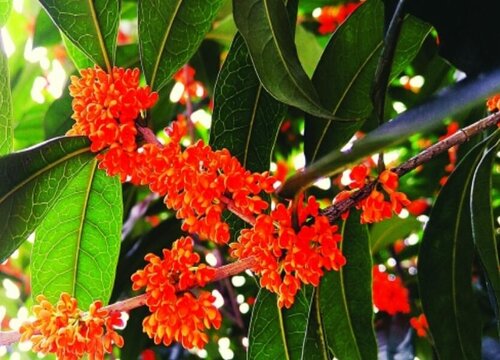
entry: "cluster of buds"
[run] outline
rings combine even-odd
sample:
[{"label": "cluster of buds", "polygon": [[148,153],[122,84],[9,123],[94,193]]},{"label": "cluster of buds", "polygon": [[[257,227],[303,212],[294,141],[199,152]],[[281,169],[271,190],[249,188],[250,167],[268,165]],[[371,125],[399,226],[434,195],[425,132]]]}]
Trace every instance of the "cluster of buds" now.
[{"label": "cluster of buds", "polygon": [[20,327],[21,341],[30,340],[33,344],[33,350],[44,354],[53,353],[60,359],[79,359],[87,353],[91,359],[99,360],[104,359],[104,354],[112,352],[113,343],[119,347],[123,346],[123,338],[115,331],[115,327],[122,327],[123,323],[120,312],[110,312],[102,308],[102,303],[98,301],[91,304],[88,312],[82,312],[77,305],[77,300],[66,293],[62,293],[55,306],[48,301],[45,296],[39,295],[36,299],[38,304],[33,307],[36,320],[32,322],[28,322]]},{"label": "cluster of buds", "polygon": [[379,266],[373,266],[373,301],[374,305],[379,311],[383,311],[391,315],[395,315],[397,313],[410,313],[409,296],[408,289],[405,288],[400,277],[380,271]]},{"label": "cluster of buds", "polygon": [[337,233],[338,227],[330,224],[328,218],[319,214],[319,204],[314,197],[310,197],[304,207],[302,199],[298,201],[295,208],[291,206],[287,207],[280,202],[269,215],[265,214],[259,215],[253,228],[242,230],[237,242],[230,244],[232,256],[241,259],[253,256],[256,260],[256,265],[251,269],[261,276],[260,281],[261,286],[278,294],[278,306],[290,308],[294,301],[295,296],[302,284],[310,284],[318,286],[324,270],[337,270],[344,265],[346,261],[337,244],[341,241],[341,235]]},{"label": "cluster of buds", "polygon": [[204,330],[213,327],[219,329],[221,322],[221,314],[213,304],[215,299],[209,292],[200,290],[196,296],[188,290],[196,286],[203,287],[214,278],[215,270],[203,264],[197,266],[200,260],[199,255],[193,252],[193,240],[189,237],[184,237],[174,242],[171,250],[163,249],[163,259],[153,254],[148,254],[145,258],[148,263],[144,269],[138,271],[132,275],[133,290],[145,289],[147,297],[146,303],[151,313],[144,319],[143,324],[144,331],[158,344],[170,345],[174,340],[180,343],[186,348],[203,348],[208,341],[208,337]]},{"label": "cluster of buds", "polygon": [[[361,223],[375,223],[392,217],[394,213],[399,214],[403,208],[412,204],[404,193],[396,191],[399,185],[397,174],[389,170],[384,170],[378,177],[376,186],[369,196],[358,203],[356,207],[362,211],[361,216]],[[367,185],[370,180],[369,175],[369,169],[364,165],[357,165],[352,170],[350,174],[351,182],[348,186],[353,190],[340,192],[334,199],[334,204],[351,196],[352,192],[360,189]],[[346,219],[349,213],[344,213],[342,217]]]}]

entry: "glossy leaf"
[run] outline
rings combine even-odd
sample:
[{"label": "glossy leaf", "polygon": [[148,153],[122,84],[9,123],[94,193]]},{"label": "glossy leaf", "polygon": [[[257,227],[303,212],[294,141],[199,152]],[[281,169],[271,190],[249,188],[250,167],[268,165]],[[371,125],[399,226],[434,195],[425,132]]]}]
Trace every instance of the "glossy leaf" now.
[{"label": "glossy leaf", "polygon": [[73,112],[72,107],[72,98],[66,90],[60,98],[55,100],[49,107],[45,114],[43,124],[45,135],[45,139],[48,139],[65,135],[75,122],[71,117]]},{"label": "glossy leaf", "polygon": [[315,88],[302,67],[300,63],[295,45],[292,29],[283,0],[233,0],[234,19],[239,30],[244,38],[247,45],[257,73],[265,89],[274,97],[282,102],[299,108],[314,115],[327,118],[332,117],[331,113],[324,109]]},{"label": "glossy leaf", "polygon": [[97,170],[97,160],[91,160],[71,181],[37,229],[31,260],[32,295],[44,294],[52,302],[56,302],[62,292],[67,292],[78,300],[79,306],[86,309],[95,299],[107,303],[113,287],[120,246],[123,209],[121,197],[121,185],[118,177],[110,177],[102,170]]},{"label": "glossy leaf", "polygon": [[62,33],[61,36],[65,47],[70,59],[72,60],[74,64],[77,69],[82,69],[89,68],[94,66],[93,60],[91,59],[82,51],[74,44]]},{"label": "glossy leaf", "polygon": [[472,108],[476,104],[483,103],[485,98],[500,91],[500,69],[479,77],[466,79],[444,90],[424,104],[420,106],[407,111],[391,121],[371,132],[363,138],[355,142],[349,150],[334,150],[306,168],[304,171],[289,178],[279,191],[280,196],[291,198],[297,193],[312,185],[319,178],[333,175],[340,172],[350,165],[366,156],[370,155],[386,148],[406,141],[408,137],[416,133],[424,133],[443,124],[443,119]]},{"label": "glossy leaf", "polygon": [[[314,74],[312,80],[319,93],[323,103],[334,115],[344,118],[356,118],[362,121],[348,123],[306,116],[305,137],[305,154],[308,162],[312,162],[332,150],[343,146],[363,124],[373,111],[373,105],[370,95],[372,91],[372,85],[379,57],[383,47],[384,8],[381,0],[373,0],[362,4],[337,30],[332,36],[322,56]],[[404,22],[397,47],[390,76],[391,80],[408,66],[419,50],[421,45],[431,30],[430,26],[412,17],[408,17]]]},{"label": "glossy leaf", "polygon": [[497,320],[497,326],[500,333],[500,262],[498,252],[498,246],[496,238],[493,212],[492,205],[492,169],[498,149],[495,145],[486,153],[480,161],[472,179],[472,183],[470,203],[471,209],[472,231],[473,239],[481,262],[486,274],[487,285],[492,295],[490,298]]},{"label": "glossy leaf", "polygon": [[105,69],[110,69],[114,62],[116,46],[118,26],[120,11],[120,1],[98,0],[66,1],[64,0],[40,0],[40,2],[56,25],[69,40],[89,58],[96,64]]},{"label": "glossy leaf", "polygon": [[313,74],[323,53],[323,48],[319,43],[315,35],[311,32],[305,29],[306,28],[298,23],[296,27],[295,40],[299,59],[308,77],[311,77]]},{"label": "glossy leaf", "polygon": [[471,150],[448,179],[437,198],[425,229],[419,253],[418,278],[423,309],[429,323],[436,350],[441,359],[481,359],[481,332],[482,326],[480,313],[472,290],[472,264],[474,253],[474,246],[472,238],[471,217],[469,202],[471,183],[475,168],[480,160],[484,148],[498,139],[494,137],[478,145]]},{"label": "glossy leaf", "polygon": [[71,181],[93,157],[89,150],[88,140],[78,137],[71,138],[59,138],[42,144],[33,148],[8,155],[0,159],[0,216],[0,262],[5,260],[35,229],[52,208]]},{"label": "glossy leaf", "polygon": [[[0,88],[0,156],[10,153],[13,148],[13,113],[10,85],[9,73],[8,60],[3,47],[2,39],[0,36],[0,84],[3,84]],[[2,5],[0,1],[0,10]]]},{"label": "glossy leaf", "polygon": [[178,69],[186,63],[197,50],[222,4],[224,0],[175,0],[171,1],[151,0],[143,0],[139,2],[138,19],[140,53],[144,73],[149,84],[155,90],[159,90],[168,82]]},{"label": "glossy leaf", "polygon": [[297,294],[294,305],[289,309],[284,309],[280,310],[277,305],[277,296],[261,288],[257,297],[254,309],[252,314],[249,331],[249,344],[247,356],[247,360],[276,359],[301,359],[302,353],[302,348],[307,328],[307,323],[312,292],[310,288],[307,292],[303,289]]},{"label": "glossy leaf", "polygon": [[399,239],[403,239],[412,233],[422,229],[422,223],[413,217],[409,217],[404,219],[397,217],[393,217],[393,218],[376,223],[372,226],[370,236],[371,250],[374,254],[386,247],[392,244]]},{"label": "glossy leaf", "polygon": [[43,46],[45,47],[50,46],[57,44],[61,42],[61,36],[59,31],[45,10],[40,10],[36,18],[34,31],[33,38],[33,48]]},{"label": "glossy leaf", "polygon": [[215,149],[228,148],[232,155],[236,156],[245,167],[253,171],[265,171],[269,170],[271,155],[280,125],[284,117],[287,107],[270,96],[260,83],[254,69],[243,38],[238,34],[235,38],[220,73],[216,84],[214,98],[214,108],[210,138],[210,145]]},{"label": "glossy leaf", "polygon": [[326,274],[321,281],[319,289],[316,295],[316,301],[319,307],[326,340],[328,345],[338,359],[377,359],[377,346],[373,324],[372,283],[372,262],[369,236],[366,225],[360,224],[359,213],[352,212],[347,221],[343,222],[341,230],[343,239],[340,245],[343,253],[347,259],[347,264],[338,271],[331,271]]},{"label": "glossy leaf", "polygon": [[0,0],[0,27],[3,27],[7,21],[8,18],[12,9],[12,0]]}]

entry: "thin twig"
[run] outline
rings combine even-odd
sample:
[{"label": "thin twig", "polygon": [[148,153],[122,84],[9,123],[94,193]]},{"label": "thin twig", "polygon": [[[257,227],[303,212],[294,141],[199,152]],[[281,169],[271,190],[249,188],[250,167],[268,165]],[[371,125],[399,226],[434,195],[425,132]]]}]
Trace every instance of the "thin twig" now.
[{"label": "thin twig", "polygon": [[[480,120],[458,131],[452,135],[426,149],[420,153],[397,167],[390,169],[400,177],[419,166],[454,146],[459,145],[467,141],[473,136],[492,126],[496,125],[500,120],[500,111]],[[345,212],[370,195],[377,182],[376,179],[362,188],[346,199],[324,209],[322,214],[327,216],[331,223],[335,221]]]},{"label": "thin twig", "polygon": [[[249,257],[244,259],[216,268],[214,278],[209,282],[214,282],[233,276],[250,269],[257,264],[254,257]],[[127,312],[131,310],[146,305],[146,294],[143,294],[121,301],[112,304],[102,308],[108,311],[123,311]],[[20,333],[17,331],[6,331],[4,332],[0,331],[0,346],[9,345],[20,340]]]}]

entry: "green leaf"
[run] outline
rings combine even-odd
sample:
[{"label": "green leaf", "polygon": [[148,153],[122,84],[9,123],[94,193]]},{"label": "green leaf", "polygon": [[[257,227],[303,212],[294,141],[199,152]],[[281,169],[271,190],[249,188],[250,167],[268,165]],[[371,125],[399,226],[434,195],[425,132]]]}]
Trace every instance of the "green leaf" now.
[{"label": "green leaf", "polygon": [[3,27],[6,23],[12,9],[12,0],[0,0],[0,27]]},{"label": "green leaf", "polygon": [[87,138],[73,137],[71,138],[58,138],[26,150],[10,154],[0,159],[0,207],[0,262],[4,261],[35,229],[58,199],[71,180],[94,156],[89,150],[89,144]]},{"label": "green leaf", "polygon": [[65,47],[70,58],[74,64],[77,69],[81,69],[90,68],[94,66],[93,61],[82,51],[65,36],[64,33],[60,33]]},{"label": "green leaf", "polygon": [[58,29],[48,15],[46,11],[42,10],[38,14],[35,23],[35,27],[33,37],[33,48],[43,46],[45,47],[50,46],[61,43],[61,37],[60,33]]},{"label": "green leaf", "polygon": [[72,43],[97,65],[109,71],[114,63],[121,1],[97,0],[67,1],[63,0],[40,0],[40,2],[56,25]]},{"label": "green leaf", "polygon": [[481,158],[484,147],[498,140],[498,136],[494,136],[473,148],[460,163],[451,175],[437,197],[424,233],[419,253],[418,277],[421,299],[424,312],[428,320],[436,351],[439,357],[445,359],[481,359],[481,335],[482,325],[480,313],[472,290],[472,264],[474,253],[474,246],[472,238],[471,217],[469,202],[471,183],[474,171]]},{"label": "green leaf", "polygon": [[266,90],[274,97],[282,102],[299,108],[306,112],[322,117],[331,118],[332,114],[324,109],[317,92],[301,65],[294,42],[294,37],[291,24],[283,0],[233,0],[233,9],[235,22],[247,45],[259,78]]},{"label": "green leaf", "polygon": [[140,53],[144,73],[149,84],[155,90],[159,90],[168,82],[178,69],[188,61],[198,48],[205,35],[208,31],[224,0],[174,0],[170,1],[152,0],[143,0],[139,2],[138,19]]},{"label": "green leaf", "polygon": [[237,34],[234,40],[217,80],[214,96],[214,107],[210,137],[210,145],[215,149],[227,148],[231,153],[239,159],[243,166],[252,171],[265,171],[269,170],[272,153],[280,125],[284,117],[287,107],[270,96],[260,83],[254,69],[244,41],[241,35]]},{"label": "green leaf", "polygon": [[498,252],[498,246],[495,234],[494,218],[492,204],[492,170],[497,152],[497,147],[492,147],[481,159],[474,174],[472,181],[470,204],[471,208],[472,232],[474,242],[486,275],[487,283],[488,288],[492,294],[492,306],[495,312],[498,330],[500,334],[500,262]]},{"label": "green leaf", "polygon": [[298,55],[300,61],[308,77],[311,77],[313,74],[323,53],[323,49],[319,43],[315,35],[311,32],[305,29],[303,25],[297,24],[296,29],[295,38],[295,42],[297,47]]},{"label": "green leaf", "polygon": [[295,194],[302,191],[313,184],[318,179],[325,176],[331,176],[340,172],[362,158],[394,145],[400,144],[416,133],[424,133],[443,124],[443,119],[448,118],[471,108],[476,104],[483,103],[485,99],[495,93],[500,92],[500,69],[474,78],[468,78],[442,91],[425,104],[407,111],[396,118],[371,132],[363,138],[355,142],[349,150],[334,150],[309,166],[302,172],[290,177],[279,191],[280,197],[293,198]]},{"label": "green leaf", "polygon": [[0,88],[0,156],[10,153],[13,148],[13,114],[9,75],[8,60],[3,48],[2,38],[0,36],[0,84],[2,84]]},{"label": "green leaf", "polygon": [[[344,118],[355,118],[363,121],[348,123],[306,116],[304,149],[307,161],[311,162],[326,154],[333,149],[342,147],[363,124],[373,111],[373,104],[370,96],[378,60],[383,47],[384,8],[381,0],[372,0],[364,3],[335,31],[323,53],[312,79],[324,105],[335,115]],[[424,40],[430,32],[431,27],[412,17],[406,17],[400,36],[390,76],[391,79],[398,75],[414,58]],[[349,54],[347,62],[345,54]]]},{"label": "green leaf", "polygon": [[72,106],[72,97],[70,96],[68,91],[64,91],[63,95],[52,103],[46,112],[43,123],[45,134],[45,139],[53,138],[58,136],[62,136],[71,128],[75,121],[71,117],[73,113]]},{"label": "green leaf", "polygon": [[337,359],[377,359],[377,346],[373,324],[372,283],[372,262],[369,236],[366,225],[360,224],[360,216],[358,212],[352,212],[347,220],[342,223],[342,233],[343,239],[340,245],[343,253],[347,259],[347,264],[338,271],[330,271],[323,277],[315,297],[316,302],[319,306],[322,324],[328,345]]},{"label": "green leaf", "polygon": [[284,309],[280,310],[277,305],[277,296],[264,289],[259,291],[251,318],[249,332],[249,346],[247,356],[247,360],[276,359],[301,359],[302,353],[302,348],[307,328],[307,322],[312,293],[311,288],[303,288],[297,295],[293,306],[289,309]]},{"label": "green leaf", "polygon": [[386,247],[394,243],[396,240],[405,238],[412,233],[422,229],[422,223],[413,217],[402,219],[398,217],[393,217],[393,218],[377,223],[372,226],[370,235],[371,241],[371,250],[374,254]]},{"label": "green leaf", "polygon": [[94,159],[88,163],[69,184],[36,230],[35,242],[32,249],[31,266],[32,292],[34,297],[43,293],[52,303],[58,300],[61,292],[65,292],[76,298],[81,308],[87,308],[94,300],[100,300],[107,304],[113,287],[120,246],[123,209],[121,197],[121,185],[118,177],[110,177],[102,170],[97,170],[98,160]]}]

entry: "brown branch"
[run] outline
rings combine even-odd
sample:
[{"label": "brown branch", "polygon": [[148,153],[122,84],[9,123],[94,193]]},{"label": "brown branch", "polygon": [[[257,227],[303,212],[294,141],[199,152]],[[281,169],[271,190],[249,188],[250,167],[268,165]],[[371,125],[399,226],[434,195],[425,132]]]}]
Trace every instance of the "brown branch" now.
[{"label": "brown branch", "polygon": [[[500,112],[497,112],[470,125],[457,131],[457,132],[431,146],[407,161],[391,170],[400,177],[406,174],[412,170],[454,146],[459,145],[469,140],[469,138],[481,132],[486,129],[495,125],[500,122]],[[331,223],[335,221],[345,212],[370,195],[375,186],[378,181],[375,180],[354,193],[348,198],[322,210],[322,214],[327,216]]]},{"label": "brown branch", "polygon": [[[254,257],[249,257],[244,259],[216,268],[214,278],[209,282],[213,282],[233,276],[250,269],[257,263]],[[127,312],[133,309],[146,305],[146,294],[142,294],[104,307],[102,308],[109,311],[125,311]],[[17,331],[0,331],[0,346],[9,345],[20,340],[21,334]]]}]

